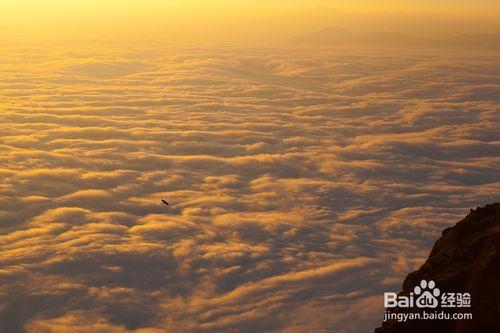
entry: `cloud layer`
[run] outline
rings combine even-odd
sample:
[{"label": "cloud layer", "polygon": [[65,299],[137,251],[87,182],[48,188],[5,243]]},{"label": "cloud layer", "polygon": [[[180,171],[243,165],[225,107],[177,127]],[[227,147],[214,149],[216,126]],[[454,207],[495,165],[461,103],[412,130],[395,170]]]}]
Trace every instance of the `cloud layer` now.
[{"label": "cloud layer", "polygon": [[[382,316],[381,292],[399,289],[402,276],[422,263],[440,231],[465,213],[464,208],[498,200],[500,153],[499,117],[500,73],[498,54],[470,52],[464,54],[424,51],[381,52],[365,50],[336,51],[259,49],[171,49],[141,45],[90,49],[13,46],[3,48],[0,64],[0,195],[0,330],[8,332],[114,332],[125,333],[206,332],[361,332],[373,328]],[[163,197],[172,204],[169,208],[160,204]]]}]

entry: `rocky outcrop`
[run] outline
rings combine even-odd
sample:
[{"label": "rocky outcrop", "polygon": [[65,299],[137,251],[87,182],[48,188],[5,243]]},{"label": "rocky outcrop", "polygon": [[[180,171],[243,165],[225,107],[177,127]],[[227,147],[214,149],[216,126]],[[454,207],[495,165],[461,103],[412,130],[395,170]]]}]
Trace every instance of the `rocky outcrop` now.
[{"label": "rocky outcrop", "polygon": [[[388,321],[383,323],[381,327],[375,330],[376,333],[417,332],[487,333],[500,332],[500,202],[472,210],[465,218],[452,227],[444,230],[441,237],[435,244],[427,260],[420,269],[408,275],[403,284],[403,291],[398,295],[409,295],[422,280],[434,281],[442,293],[452,292],[459,293],[471,293],[471,308],[437,308],[432,311],[463,312],[472,312],[472,320],[410,320],[406,322]],[[397,308],[394,312],[408,312],[408,310]],[[412,312],[423,311],[412,308]]]}]

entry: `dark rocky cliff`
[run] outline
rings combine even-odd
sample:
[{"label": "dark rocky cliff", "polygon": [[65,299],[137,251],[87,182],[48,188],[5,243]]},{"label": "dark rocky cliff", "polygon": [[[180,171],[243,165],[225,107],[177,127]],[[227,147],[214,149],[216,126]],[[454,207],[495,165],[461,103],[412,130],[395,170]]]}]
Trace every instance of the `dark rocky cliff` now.
[{"label": "dark rocky cliff", "polygon": [[[403,290],[399,295],[407,295],[423,280],[435,282],[441,292],[466,292],[471,294],[471,308],[461,308],[461,312],[472,312],[473,320],[412,320],[405,322],[388,321],[383,323],[381,327],[375,330],[376,333],[416,332],[465,333],[479,333],[500,332],[500,202],[472,210],[466,217],[454,226],[444,230],[442,236],[435,244],[427,260],[420,269],[408,275],[403,284]],[[436,311],[460,311],[459,309],[440,308]],[[400,309],[392,312],[405,312]]]}]

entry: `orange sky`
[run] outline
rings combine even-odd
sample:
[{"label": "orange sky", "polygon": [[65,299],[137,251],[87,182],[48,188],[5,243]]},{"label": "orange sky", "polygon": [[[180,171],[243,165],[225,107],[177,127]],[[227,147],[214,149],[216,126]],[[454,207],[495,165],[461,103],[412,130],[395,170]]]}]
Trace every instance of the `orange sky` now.
[{"label": "orange sky", "polygon": [[356,32],[387,30],[430,36],[451,35],[461,33],[500,33],[500,25],[494,13],[500,12],[498,1],[320,1],[294,1],[274,0],[270,1],[188,0],[161,1],[157,0],[106,0],[5,0],[0,3],[0,27],[6,37],[41,37],[53,39],[64,38],[132,38],[196,43],[205,42],[278,42],[299,33],[321,29],[335,25],[340,25]]}]

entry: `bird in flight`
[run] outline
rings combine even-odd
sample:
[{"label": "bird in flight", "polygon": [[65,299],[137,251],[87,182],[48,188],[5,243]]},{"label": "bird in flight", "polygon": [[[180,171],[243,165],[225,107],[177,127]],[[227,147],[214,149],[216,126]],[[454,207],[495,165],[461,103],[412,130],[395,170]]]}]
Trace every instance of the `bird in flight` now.
[{"label": "bird in flight", "polygon": [[168,202],[162,199],[162,202],[166,205],[168,206],[170,204]]}]

